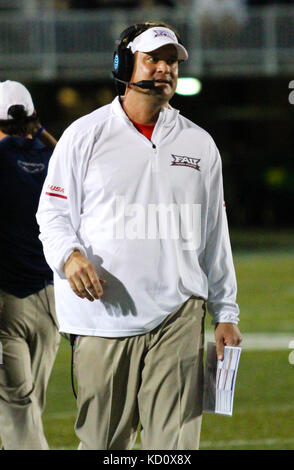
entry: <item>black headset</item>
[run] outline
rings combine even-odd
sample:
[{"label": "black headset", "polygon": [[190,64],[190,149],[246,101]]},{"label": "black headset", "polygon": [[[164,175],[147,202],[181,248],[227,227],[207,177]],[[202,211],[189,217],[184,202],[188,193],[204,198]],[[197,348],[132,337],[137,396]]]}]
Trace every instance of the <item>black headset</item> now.
[{"label": "black headset", "polygon": [[[123,95],[125,91],[126,84],[130,81],[133,70],[134,62],[134,55],[131,50],[131,49],[127,47],[129,43],[133,41],[135,37],[147,30],[156,26],[160,27],[160,26],[150,22],[140,23],[134,25],[127,28],[121,33],[116,50],[114,51],[113,58],[113,66],[112,75],[115,81],[116,88],[119,95]],[[139,85],[143,88],[151,88],[151,86],[149,85],[144,86],[144,81]],[[179,34],[175,33],[178,39],[179,43],[183,44],[182,43]],[[163,25],[161,27],[167,27],[169,26]]]},{"label": "black headset", "polygon": [[131,50],[127,46],[137,35],[151,27],[148,23],[139,23],[125,29],[121,34],[118,43],[117,47],[113,55],[113,67],[112,74],[115,81],[116,87],[119,95],[124,94],[126,83],[129,82],[132,74],[134,63],[134,55]]}]

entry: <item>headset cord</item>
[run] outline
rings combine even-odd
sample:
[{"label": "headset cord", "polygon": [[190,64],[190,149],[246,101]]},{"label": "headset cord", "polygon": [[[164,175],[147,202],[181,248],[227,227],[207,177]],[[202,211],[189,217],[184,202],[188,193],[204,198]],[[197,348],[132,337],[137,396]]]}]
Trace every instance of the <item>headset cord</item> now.
[{"label": "headset cord", "polygon": [[77,395],[75,390],[74,379],[74,373],[73,368],[74,370],[74,345],[75,343],[76,335],[70,334],[71,353],[71,381],[73,393],[76,399],[77,399]]}]

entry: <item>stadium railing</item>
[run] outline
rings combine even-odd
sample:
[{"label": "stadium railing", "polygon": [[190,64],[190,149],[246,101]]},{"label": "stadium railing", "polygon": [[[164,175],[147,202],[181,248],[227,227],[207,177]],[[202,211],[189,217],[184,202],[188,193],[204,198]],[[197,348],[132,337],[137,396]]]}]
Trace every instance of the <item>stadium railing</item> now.
[{"label": "stadium railing", "polygon": [[145,11],[138,9],[93,10],[89,11],[71,10],[60,11],[52,9],[47,9],[0,11],[0,80],[9,78],[44,80],[63,78],[76,79],[108,79],[112,65],[112,55],[115,42],[123,28],[147,18],[166,21],[178,29],[190,54],[189,61],[183,65],[182,69],[185,74],[204,75],[273,75],[294,73],[294,7],[283,7],[273,6],[248,8],[245,15],[240,21],[227,18],[217,25],[203,21],[189,9],[185,8],[172,9],[158,8]]}]

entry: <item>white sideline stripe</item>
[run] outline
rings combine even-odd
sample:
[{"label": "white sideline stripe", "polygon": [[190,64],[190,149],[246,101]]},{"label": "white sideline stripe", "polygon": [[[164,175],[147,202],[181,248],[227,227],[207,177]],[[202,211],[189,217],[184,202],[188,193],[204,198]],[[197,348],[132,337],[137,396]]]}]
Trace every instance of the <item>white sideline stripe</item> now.
[{"label": "white sideline stripe", "polygon": [[[289,349],[290,341],[293,345],[294,335],[294,330],[292,335],[287,333],[247,333],[241,331],[242,336],[243,340],[240,346],[245,350],[282,350]],[[205,335],[205,343],[212,341],[213,342],[215,341],[214,336],[214,332],[211,330],[206,330]]]},{"label": "white sideline stripe", "polygon": [[[263,439],[244,439],[232,440],[210,441],[200,441],[200,451],[204,447],[210,447],[215,449],[225,447],[254,446],[270,446],[280,444],[289,444],[294,443],[294,438],[291,439],[289,438],[284,439],[280,438],[267,438]],[[71,447],[57,447],[52,450],[77,450]],[[135,444],[132,450],[140,450],[140,444]]]},{"label": "white sideline stripe", "polygon": [[252,439],[247,439],[249,440],[243,439],[234,440],[208,441],[200,441],[200,449],[203,447],[211,447],[216,448],[220,447],[237,446],[247,446],[254,445],[252,446],[261,445],[266,445],[270,446],[272,445],[279,444],[294,443],[294,436],[292,439],[288,438],[284,439],[282,438],[278,438]]}]

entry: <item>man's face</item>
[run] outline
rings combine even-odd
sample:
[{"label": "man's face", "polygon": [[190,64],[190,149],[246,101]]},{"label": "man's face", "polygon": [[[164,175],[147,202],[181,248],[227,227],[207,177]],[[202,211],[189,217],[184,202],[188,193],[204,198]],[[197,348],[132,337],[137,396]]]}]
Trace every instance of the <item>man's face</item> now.
[{"label": "man's face", "polygon": [[167,45],[148,53],[138,51],[135,53],[134,70],[131,78],[131,82],[136,82],[142,80],[155,80],[155,89],[150,90],[135,88],[138,90],[151,95],[156,96],[162,101],[167,102],[171,99],[174,94],[177,85],[178,71],[178,61],[176,48],[172,45]]}]

